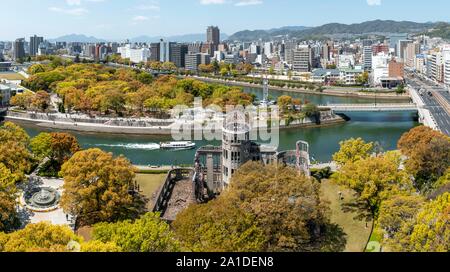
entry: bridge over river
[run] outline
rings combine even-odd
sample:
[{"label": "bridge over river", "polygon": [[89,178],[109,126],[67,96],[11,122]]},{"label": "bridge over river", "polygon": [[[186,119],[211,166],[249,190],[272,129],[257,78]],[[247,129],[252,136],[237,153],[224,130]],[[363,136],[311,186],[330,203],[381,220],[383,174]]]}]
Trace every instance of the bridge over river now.
[{"label": "bridge over river", "polygon": [[398,103],[392,104],[378,103],[376,104],[337,104],[321,105],[320,108],[327,108],[332,110],[335,112],[411,112],[418,111],[417,105],[412,103]]}]

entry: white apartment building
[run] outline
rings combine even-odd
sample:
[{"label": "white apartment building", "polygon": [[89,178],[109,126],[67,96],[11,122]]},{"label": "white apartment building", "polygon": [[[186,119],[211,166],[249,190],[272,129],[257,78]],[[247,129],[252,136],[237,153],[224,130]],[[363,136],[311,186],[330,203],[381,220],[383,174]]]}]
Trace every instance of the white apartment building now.
[{"label": "white apartment building", "polygon": [[134,63],[147,62],[150,57],[150,49],[146,48],[132,48],[130,44],[127,44],[126,46],[118,48],[118,52],[121,56],[123,58],[130,59],[130,61]]},{"label": "white apartment building", "polygon": [[341,69],[348,69],[354,67],[355,63],[355,59],[354,55],[350,54],[340,54],[338,58],[338,68]]},{"label": "white apartment building", "polygon": [[377,55],[372,57],[372,72],[373,70],[372,76],[373,84],[378,86],[381,85],[381,79],[389,77],[389,63],[390,57],[389,55],[382,52]]},{"label": "white apartment building", "polygon": [[431,71],[430,72],[430,76],[435,80],[439,82],[443,82],[444,80],[444,67],[443,56],[442,52],[439,51],[435,51],[431,53],[430,66]]},{"label": "white apartment building", "polygon": [[443,54],[444,72],[444,82],[446,86],[450,87],[450,45],[446,45],[443,49]]}]

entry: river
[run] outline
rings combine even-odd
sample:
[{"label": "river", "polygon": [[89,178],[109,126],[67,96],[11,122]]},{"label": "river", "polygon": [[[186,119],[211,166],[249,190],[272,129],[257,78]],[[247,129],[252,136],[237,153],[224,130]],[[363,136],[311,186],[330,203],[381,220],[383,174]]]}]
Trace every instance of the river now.
[{"label": "river", "polygon": [[[374,113],[361,112],[348,114],[352,121],[346,123],[327,127],[288,129],[280,132],[280,145],[279,150],[293,149],[297,140],[304,140],[310,142],[310,151],[314,160],[325,162],[330,161],[332,156],[339,148],[339,142],[352,137],[360,137],[367,141],[378,141],[385,150],[392,150],[396,148],[396,144],[401,135],[417,125],[415,113],[396,113],[390,112],[382,113],[378,112]],[[192,164],[195,150],[169,151],[157,149],[157,144],[163,141],[172,140],[167,136],[138,136],[80,133],[72,132],[77,138],[83,148],[99,148],[117,155],[124,155],[135,165],[157,165]],[[364,98],[355,98],[337,97],[322,95],[314,95],[286,92],[279,92],[271,91],[271,96],[275,98],[284,93],[300,99],[318,104],[361,103],[373,103],[373,100]],[[32,137],[43,131],[52,131],[32,125],[20,124]],[[258,99],[262,97],[262,90],[258,88],[245,88],[246,92],[257,94]],[[198,141],[196,146],[211,145],[220,145],[220,142],[214,142]]]}]

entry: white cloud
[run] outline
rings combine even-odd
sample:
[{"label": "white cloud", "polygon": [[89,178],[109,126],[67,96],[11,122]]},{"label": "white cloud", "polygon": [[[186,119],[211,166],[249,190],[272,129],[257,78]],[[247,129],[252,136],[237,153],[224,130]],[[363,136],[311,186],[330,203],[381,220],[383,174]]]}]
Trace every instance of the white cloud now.
[{"label": "white cloud", "polygon": [[156,11],[160,11],[160,7],[158,5],[154,4],[143,4],[145,5],[140,5],[135,7],[135,9],[139,10]]},{"label": "white cloud", "polygon": [[89,11],[83,8],[64,8],[54,7],[50,7],[49,10],[55,12],[71,15],[78,16],[84,15],[85,14]]},{"label": "white cloud", "polygon": [[263,4],[263,1],[261,0],[240,0],[239,2],[235,3],[235,6],[241,6],[258,5]]},{"label": "white cloud", "polygon": [[238,7],[243,6],[258,5],[263,4],[263,0],[200,0],[200,4],[205,5],[233,4]]},{"label": "white cloud", "polygon": [[367,4],[370,6],[380,6],[381,4],[381,0],[367,0]]},{"label": "white cloud", "polygon": [[202,0],[199,2],[203,5],[219,4],[223,4],[226,3],[226,0]]},{"label": "white cloud", "polygon": [[138,22],[141,21],[146,21],[150,19],[146,16],[138,15],[134,17],[133,16],[132,21]]},{"label": "white cloud", "polygon": [[80,6],[81,4],[81,0],[66,0],[67,5],[72,6]]}]

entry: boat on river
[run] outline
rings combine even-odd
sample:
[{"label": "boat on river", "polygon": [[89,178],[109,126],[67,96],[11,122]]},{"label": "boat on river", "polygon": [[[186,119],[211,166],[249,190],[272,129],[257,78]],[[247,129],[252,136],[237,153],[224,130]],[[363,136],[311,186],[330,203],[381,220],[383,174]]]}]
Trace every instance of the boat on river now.
[{"label": "boat on river", "polygon": [[173,142],[161,142],[160,145],[161,149],[168,149],[179,150],[183,150],[194,149],[196,146],[197,145],[193,142],[187,141],[177,141]]}]

